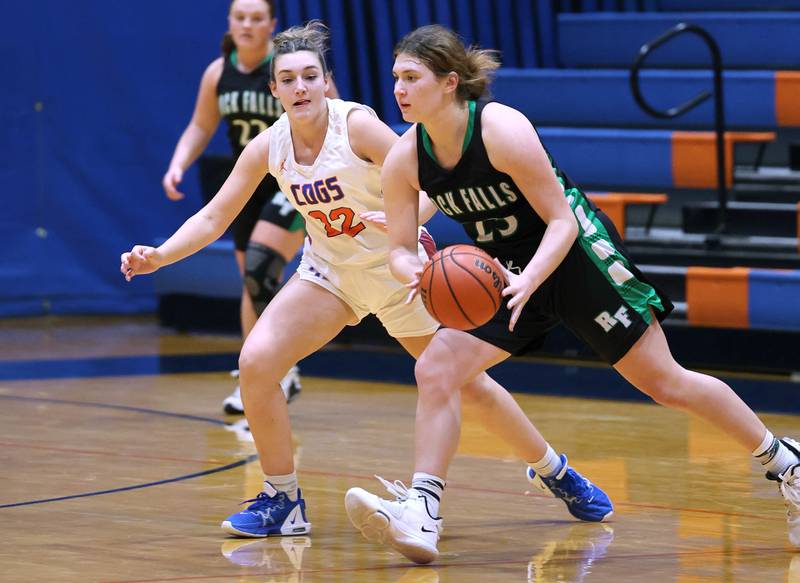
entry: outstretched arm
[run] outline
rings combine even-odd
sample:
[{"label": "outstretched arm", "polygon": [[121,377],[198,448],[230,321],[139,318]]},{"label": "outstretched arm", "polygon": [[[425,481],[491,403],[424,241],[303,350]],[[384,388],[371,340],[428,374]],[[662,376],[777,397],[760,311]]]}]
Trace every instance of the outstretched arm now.
[{"label": "outstretched arm", "polygon": [[136,245],[132,250],[121,255],[121,270],[128,282],[135,276],[154,272],[161,267],[178,261],[198,251],[219,238],[244,206],[268,171],[269,147],[269,129],[259,135],[249,143],[237,161],[235,167],[219,191],[209,203],[185,222],[170,238],[157,248]]}]

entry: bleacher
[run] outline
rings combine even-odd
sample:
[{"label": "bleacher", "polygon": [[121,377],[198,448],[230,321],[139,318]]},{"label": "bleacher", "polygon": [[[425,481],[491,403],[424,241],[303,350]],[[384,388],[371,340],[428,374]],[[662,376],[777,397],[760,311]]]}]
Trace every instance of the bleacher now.
[{"label": "bleacher", "polygon": [[[757,366],[772,370],[792,370],[784,352],[763,350],[764,331],[777,330],[796,343],[800,329],[800,258],[797,247],[800,224],[800,41],[800,0],[667,0],[523,2],[526,14],[516,14],[479,0],[470,0],[471,11],[451,12],[448,3],[415,1],[407,3],[371,3],[374,27],[359,28],[363,46],[379,46],[369,34],[383,35],[383,47],[372,56],[350,98],[371,102],[388,123],[399,122],[387,75],[393,42],[416,25],[434,21],[459,29],[467,39],[502,50],[504,64],[492,89],[495,99],[524,111],[561,167],[610,215],[621,231],[636,263],[672,296],[680,309],[668,322],[685,346],[709,342],[708,330],[734,329],[742,332],[736,342],[764,356]],[[672,121],[651,117],[638,106],[631,93],[628,71],[642,46],[684,20],[705,28],[715,39],[721,50],[727,131],[725,135],[725,179],[730,198],[726,230],[719,233],[713,99]],[[640,75],[642,91],[654,108],[667,109],[713,87],[708,50],[694,35],[683,35],[655,51]],[[465,240],[459,225],[438,215],[429,225],[440,246]],[[172,290],[187,291],[173,268],[157,273],[159,292],[167,303]],[[550,351],[574,354],[576,349],[566,341]],[[230,280],[229,301],[239,296],[235,275]],[[368,72],[377,65],[386,70],[370,84]],[[218,244],[202,255],[232,254]],[[320,16],[293,8],[300,18]],[[691,329],[708,329],[692,337]],[[495,30],[508,30],[508,34],[495,36]]]},{"label": "bleacher", "polygon": [[[652,211],[622,229],[634,257],[655,281],[667,286],[686,307],[687,322],[694,325],[795,329],[793,302],[775,301],[787,289],[795,290],[792,271],[786,273],[768,268],[797,269],[798,195],[800,173],[789,166],[800,120],[800,46],[795,40],[800,29],[800,3],[702,0],[690,2],[564,2],[556,20],[558,69],[503,69],[493,89],[497,99],[522,110],[538,126],[540,135],[558,161],[578,183],[588,188],[633,189],[667,193],[669,200],[654,218]],[[719,207],[715,191],[717,184],[713,100],[708,101],[679,118],[663,119],[650,116],[638,106],[631,91],[629,70],[642,45],[650,42],[681,21],[704,27],[718,43],[724,68],[726,186],[731,190],[725,233],[718,234]],[[695,35],[681,35],[654,51],[640,77],[642,90],[653,107],[662,110],[679,105],[712,86],[709,51]],[[737,297],[736,303],[716,309],[704,298]]]}]

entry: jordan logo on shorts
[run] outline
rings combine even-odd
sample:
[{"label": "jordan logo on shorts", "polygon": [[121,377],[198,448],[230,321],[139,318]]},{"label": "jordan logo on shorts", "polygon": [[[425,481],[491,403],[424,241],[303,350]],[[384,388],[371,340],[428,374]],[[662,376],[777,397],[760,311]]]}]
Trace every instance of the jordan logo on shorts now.
[{"label": "jordan logo on shorts", "polygon": [[597,315],[594,319],[604,330],[607,333],[611,331],[619,322],[627,329],[632,323],[628,315],[628,309],[624,306],[620,306],[620,307],[612,317],[609,312],[604,311]]}]

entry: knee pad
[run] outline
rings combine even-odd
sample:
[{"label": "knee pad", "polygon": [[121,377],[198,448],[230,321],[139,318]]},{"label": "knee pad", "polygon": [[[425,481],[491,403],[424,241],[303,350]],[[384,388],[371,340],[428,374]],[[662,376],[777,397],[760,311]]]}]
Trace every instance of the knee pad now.
[{"label": "knee pad", "polygon": [[245,257],[245,266],[244,281],[245,287],[259,316],[277,292],[280,286],[281,276],[287,261],[278,253],[272,249],[259,243],[251,241],[247,247]]}]

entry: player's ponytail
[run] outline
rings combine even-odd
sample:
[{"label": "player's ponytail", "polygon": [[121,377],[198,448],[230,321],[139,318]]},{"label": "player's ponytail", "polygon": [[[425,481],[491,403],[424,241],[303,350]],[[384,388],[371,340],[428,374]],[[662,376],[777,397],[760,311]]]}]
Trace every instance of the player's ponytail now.
[{"label": "player's ponytail", "polygon": [[472,100],[479,98],[487,92],[493,77],[494,72],[500,65],[496,57],[496,51],[487,50],[470,47],[466,52],[466,57],[465,76],[460,75],[459,88],[459,92],[462,98]]},{"label": "player's ponytail", "polygon": [[236,48],[235,41],[234,43],[232,35],[230,32],[226,32],[223,37],[221,43],[221,51],[226,60]]}]

